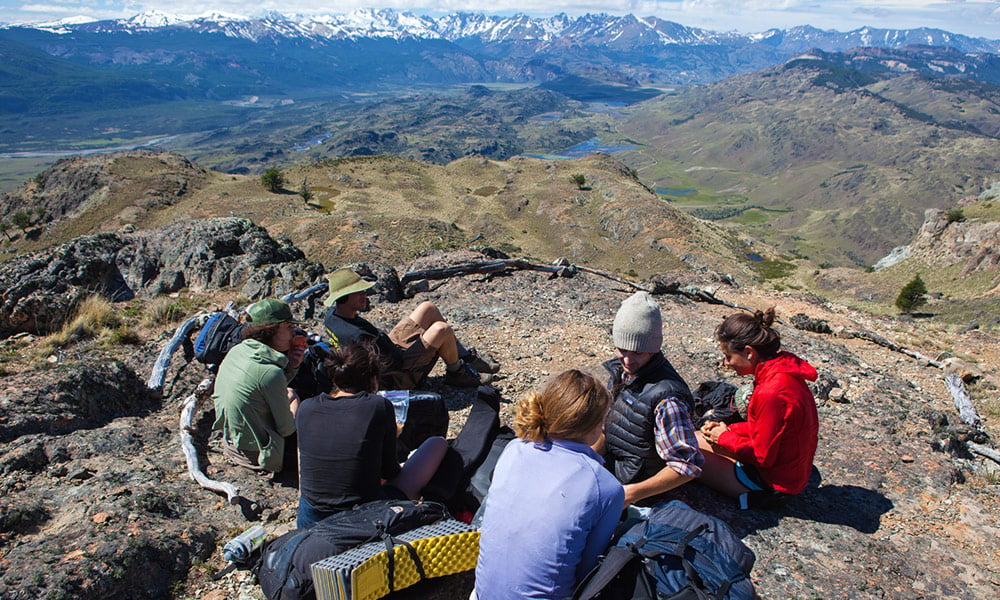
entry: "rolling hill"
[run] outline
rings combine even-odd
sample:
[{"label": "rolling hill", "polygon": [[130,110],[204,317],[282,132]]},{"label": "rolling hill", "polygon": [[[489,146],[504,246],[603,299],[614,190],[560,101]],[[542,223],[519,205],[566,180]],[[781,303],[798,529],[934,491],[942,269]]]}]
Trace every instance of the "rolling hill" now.
[{"label": "rolling hill", "polygon": [[[790,253],[833,264],[864,266],[872,264],[896,246],[907,243],[921,225],[925,208],[948,208],[964,197],[976,196],[1000,175],[1000,88],[986,83],[926,74],[916,67],[901,68],[905,60],[935,65],[949,57],[926,49],[914,51],[857,51],[845,54],[812,53],[776,67],[707,85],[690,87],[637,105],[616,128],[621,135],[642,142],[639,148],[623,153],[621,158],[637,170],[641,178],[655,188],[668,188],[667,198],[701,216],[743,223],[760,235],[779,243]],[[688,190],[684,196],[670,195],[670,190]]]}]

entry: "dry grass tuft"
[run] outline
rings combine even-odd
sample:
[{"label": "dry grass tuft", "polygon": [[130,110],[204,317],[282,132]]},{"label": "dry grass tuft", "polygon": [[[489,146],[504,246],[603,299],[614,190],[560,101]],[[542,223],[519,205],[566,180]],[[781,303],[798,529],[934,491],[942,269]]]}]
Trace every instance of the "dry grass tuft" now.
[{"label": "dry grass tuft", "polygon": [[54,347],[64,347],[77,342],[97,337],[105,330],[116,327],[120,324],[120,320],[111,303],[105,299],[97,296],[90,296],[81,301],[77,308],[75,317],[65,325],[60,331],[45,338],[45,342]]},{"label": "dry grass tuft", "polygon": [[185,307],[179,302],[166,296],[158,296],[150,303],[145,312],[143,318],[143,324],[149,327],[176,323],[184,319],[187,311]]}]

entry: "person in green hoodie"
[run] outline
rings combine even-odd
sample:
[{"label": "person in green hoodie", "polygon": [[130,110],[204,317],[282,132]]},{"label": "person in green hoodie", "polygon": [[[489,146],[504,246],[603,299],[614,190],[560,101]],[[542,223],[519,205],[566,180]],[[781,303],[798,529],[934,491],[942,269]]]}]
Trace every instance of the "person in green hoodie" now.
[{"label": "person in green hoodie", "polygon": [[286,438],[295,433],[294,415],[298,405],[298,397],[287,386],[295,376],[304,356],[305,346],[293,345],[296,321],[288,304],[278,299],[269,298],[256,303],[247,308],[248,323],[243,332],[245,340],[229,351],[219,367],[212,396],[217,417],[213,427],[223,432],[223,453],[235,464],[254,470],[275,473],[282,471],[286,458]]}]

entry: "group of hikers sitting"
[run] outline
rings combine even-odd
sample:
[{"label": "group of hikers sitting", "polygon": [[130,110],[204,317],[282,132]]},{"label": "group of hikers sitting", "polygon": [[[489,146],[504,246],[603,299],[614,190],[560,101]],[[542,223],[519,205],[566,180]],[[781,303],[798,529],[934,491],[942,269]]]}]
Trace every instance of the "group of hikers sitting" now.
[{"label": "group of hikers sitting", "polygon": [[[581,369],[563,371],[518,401],[513,425],[517,437],[502,450],[480,510],[480,544],[474,598],[568,598],[606,549],[626,507],[656,503],[668,491],[694,479],[740,501],[742,507],[775,507],[804,489],[810,476],[819,433],[816,405],[807,383],[818,376],[812,365],[782,349],[772,310],[731,314],[714,331],[725,365],[739,376],[753,376],[753,389],[742,422],[707,421],[695,429],[692,391],[662,352],[663,324],[658,302],[644,291],[624,299],[613,321],[612,338],[617,355],[606,362],[607,384]],[[222,431],[224,453],[237,465],[274,473],[289,463],[284,440],[296,432],[300,499],[297,526],[306,527],[330,515],[378,498],[415,499],[425,496],[450,447],[443,437],[429,436],[400,465],[396,439],[399,430],[392,403],[376,393],[382,389],[413,389],[423,384],[439,356],[446,365],[445,383],[463,387],[484,386],[499,366],[491,357],[463,348],[435,305],[425,301],[386,334],[359,315],[368,307],[368,293],[373,284],[346,268],[330,273],[324,324],[332,349],[323,364],[332,389],[303,400],[288,388],[305,350],[293,340],[297,323],[287,303],[271,298],[248,307],[244,341],[228,353],[220,366],[215,386],[216,428]],[[495,393],[489,410],[498,410]]]}]

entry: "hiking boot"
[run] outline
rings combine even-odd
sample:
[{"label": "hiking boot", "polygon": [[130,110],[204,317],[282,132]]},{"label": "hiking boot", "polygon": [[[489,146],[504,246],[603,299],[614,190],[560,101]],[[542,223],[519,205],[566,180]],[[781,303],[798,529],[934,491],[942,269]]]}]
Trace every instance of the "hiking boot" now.
[{"label": "hiking boot", "polygon": [[468,364],[480,373],[486,373],[490,374],[497,373],[500,368],[500,363],[492,356],[488,353],[484,352],[480,353],[474,348],[469,348],[467,356],[462,357],[465,361]]},{"label": "hiking boot", "polygon": [[455,387],[476,387],[489,383],[493,378],[488,374],[482,374],[468,364],[464,362],[461,367],[454,371],[446,371],[445,384]]}]

